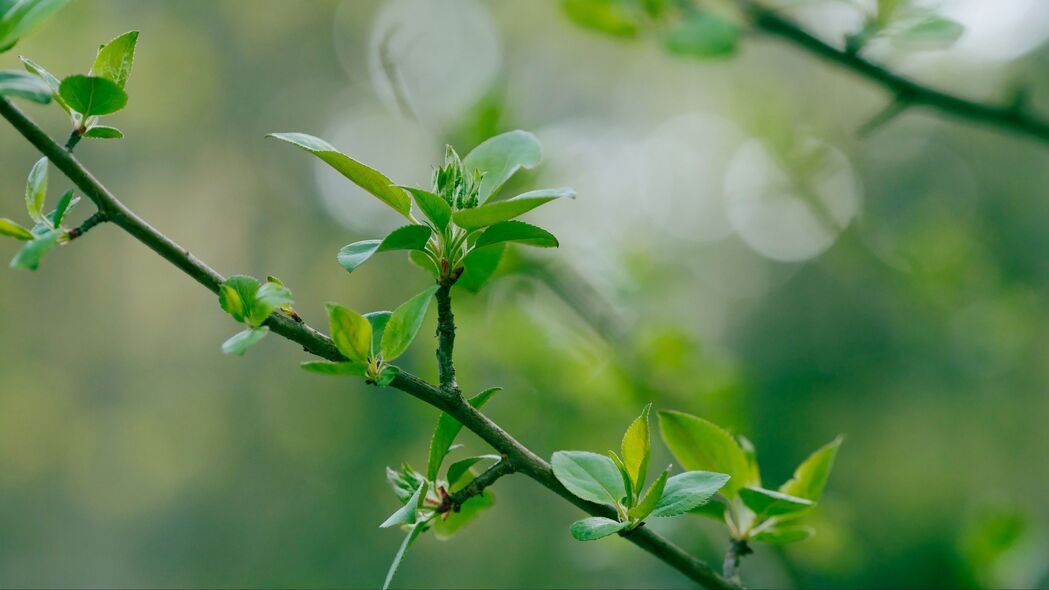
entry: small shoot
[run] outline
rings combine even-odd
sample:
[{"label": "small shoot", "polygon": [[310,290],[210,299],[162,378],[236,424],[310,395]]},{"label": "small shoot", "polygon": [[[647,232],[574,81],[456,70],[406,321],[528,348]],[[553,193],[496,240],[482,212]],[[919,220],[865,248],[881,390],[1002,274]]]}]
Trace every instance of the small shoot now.
[{"label": "small shoot", "polygon": [[54,210],[45,214],[49,164],[47,158],[41,158],[32,168],[27,180],[25,195],[26,210],[34,225],[25,227],[8,218],[0,218],[0,235],[24,242],[22,247],[10,263],[11,268],[20,268],[30,270],[37,270],[45,254],[56,247],[67,243],[70,239],[70,231],[62,226],[65,217],[81,200],[70,190],[63,194]]},{"label": "small shoot", "polygon": [[290,307],[293,302],[293,296],[290,290],[281,283],[272,281],[261,284],[253,277],[242,275],[229,277],[220,287],[219,300],[221,307],[237,321],[245,324],[247,328],[228,339],[222,346],[223,353],[232,355],[243,356],[249,348],[263,339],[269,332],[269,327],[263,325],[272,314]]},{"label": "small shoot", "polygon": [[667,467],[646,490],[645,483],[651,451],[649,423],[650,403],[628,428],[621,444],[620,454],[610,450],[607,456],[581,451],[561,451],[554,453],[551,463],[555,476],[571,493],[584,500],[609,506],[614,509],[616,518],[592,517],[575,522],[569,529],[573,537],[581,541],[590,541],[616,534],[626,534],[642,525],[646,518],[680,516],[707,504],[730,479],[730,475],[706,471],[691,471],[670,476],[671,466]]}]

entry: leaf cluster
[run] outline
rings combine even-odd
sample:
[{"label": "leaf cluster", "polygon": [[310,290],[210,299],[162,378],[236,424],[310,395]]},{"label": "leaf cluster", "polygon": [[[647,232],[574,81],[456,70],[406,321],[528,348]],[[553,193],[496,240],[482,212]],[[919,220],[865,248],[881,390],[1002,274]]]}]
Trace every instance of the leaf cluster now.
[{"label": "leaf cluster", "polygon": [[28,177],[25,190],[25,203],[27,212],[34,225],[29,229],[8,218],[0,218],[0,235],[15,239],[25,243],[10,263],[10,267],[31,270],[37,269],[43,256],[51,250],[69,241],[69,231],[61,225],[67,215],[80,201],[80,197],[75,197],[72,190],[66,191],[60,198],[54,210],[45,214],[45,210],[49,165],[46,157],[37,161],[32,168]]},{"label": "leaf cluster", "polygon": [[269,327],[262,325],[274,312],[281,311],[293,317],[297,317],[291,307],[293,296],[290,290],[278,279],[271,276],[263,285],[257,279],[244,275],[236,275],[229,278],[219,287],[219,305],[237,321],[245,324],[247,328],[228,339],[222,346],[222,350],[227,354],[243,356],[250,347],[257,343],[269,333]]}]

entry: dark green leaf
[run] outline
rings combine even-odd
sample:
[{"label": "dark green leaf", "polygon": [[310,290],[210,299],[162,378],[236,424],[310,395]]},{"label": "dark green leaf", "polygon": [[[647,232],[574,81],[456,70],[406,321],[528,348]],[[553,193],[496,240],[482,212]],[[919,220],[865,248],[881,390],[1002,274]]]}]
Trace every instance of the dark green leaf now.
[{"label": "dark green leaf", "polygon": [[661,434],[668,448],[683,467],[690,470],[710,471],[727,474],[732,477],[722,490],[722,494],[731,499],[741,487],[749,483],[749,464],[743,451],[733,437],[723,429],[705,420],[682,412],[663,411],[659,413]]},{"label": "dark green leaf", "polygon": [[729,480],[729,476],[724,474],[701,471],[689,471],[669,478],[660,501],[651,514],[657,517],[670,517],[686,513],[707,502],[726,485]]},{"label": "dark green leaf", "polygon": [[438,286],[434,285],[410,299],[395,310],[387,322],[381,341],[381,353],[384,361],[392,361],[405,352],[417,335]]},{"label": "dark green leaf", "polygon": [[26,72],[5,70],[0,72],[0,97],[9,96],[21,98],[42,104],[48,104],[52,98],[52,92],[45,82],[38,77]]},{"label": "dark green leaf", "polygon": [[398,187],[406,190],[412,194],[417,205],[424,215],[433,223],[435,228],[439,231],[443,231],[447,226],[451,218],[452,210],[450,205],[441,197],[429,191],[417,188],[404,186]]},{"label": "dark green leaf", "polygon": [[514,242],[537,247],[557,247],[559,243],[556,237],[546,230],[520,221],[503,221],[488,227],[478,238],[475,247],[480,247],[503,242]]},{"label": "dark green leaf", "polygon": [[520,130],[515,130],[492,137],[475,147],[463,160],[466,170],[471,173],[477,171],[483,174],[478,197],[479,202],[483,204],[499,190],[511,176],[521,169],[531,169],[538,165],[541,160],[541,147],[537,138],[531,133]]},{"label": "dark green leaf", "polygon": [[[427,476],[428,480],[435,480],[443,462],[462,427],[461,423],[446,413],[442,413],[439,417],[430,443]],[[470,399],[469,403],[476,409],[481,409],[500,388],[494,387],[485,390]]]},{"label": "dark green leaf", "polygon": [[330,302],[326,307],[328,312],[331,337],[337,349],[349,360],[367,364],[370,356],[372,333],[371,323],[365,318],[352,310]]},{"label": "dark green leaf", "polygon": [[814,534],[814,530],[810,527],[802,526],[781,526],[771,528],[760,532],[752,537],[753,541],[772,544],[788,544],[806,540]]},{"label": "dark green leaf", "polygon": [[575,191],[569,188],[557,188],[533,191],[520,195],[508,200],[490,203],[475,208],[456,211],[453,215],[454,222],[462,228],[470,230],[483,228],[499,222],[515,218],[537,207],[556,199],[565,198],[575,198]]},{"label": "dark green leaf", "polygon": [[486,247],[473,249],[463,260],[464,271],[458,280],[456,284],[472,292],[478,292],[495,273],[497,269],[505,251],[505,244],[498,244]]},{"label": "dark green leaf", "polygon": [[817,502],[820,498],[833,465],[838,450],[844,439],[840,436],[811,454],[796,470],[791,480],[780,486],[779,491],[783,493]]},{"label": "dark green leaf", "polygon": [[227,354],[243,356],[249,348],[265,337],[269,332],[269,328],[265,326],[260,327],[253,327],[242,331],[227,340],[222,346],[222,351]]},{"label": "dark green leaf", "polygon": [[363,364],[354,362],[307,361],[300,364],[300,367],[305,370],[316,374],[342,376],[364,376],[367,370],[367,366]]},{"label": "dark green leaf", "polygon": [[29,215],[35,222],[43,224],[45,223],[43,212],[47,189],[48,181],[48,159],[45,157],[37,161],[31,170],[27,180],[25,196],[26,207]]},{"label": "dark green leaf", "polygon": [[746,507],[760,517],[770,517],[787,515],[805,511],[815,505],[813,501],[788,495],[780,492],[753,487],[745,487],[739,490],[740,497]]},{"label": "dark green leaf", "polygon": [[73,190],[68,190],[60,198],[54,211],[47,216],[54,227],[60,226],[69,210],[79,202],[79,199],[73,200],[74,193]]},{"label": "dark green leaf", "polygon": [[71,0],[20,0],[9,7],[0,17],[0,52],[10,49],[22,37],[29,32],[47,18],[65,6]]},{"label": "dark green leaf", "polygon": [[24,228],[16,222],[6,218],[0,218],[0,235],[14,238],[23,241],[30,241],[34,239],[34,235],[29,230]]},{"label": "dark green leaf", "polygon": [[123,90],[132,70],[136,45],[139,34],[137,31],[131,31],[112,40],[100,49],[90,73],[93,76],[105,78],[113,82]]},{"label": "dark green leaf", "polygon": [[122,139],[124,136],[123,132],[114,127],[99,125],[94,125],[82,135],[87,138],[106,139]]},{"label": "dark green leaf", "polygon": [[25,243],[25,244],[12,260],[10,264],[11,268],[21,268],[29,270],[36,270],[39,266],[42,257],[49,251],[58,245],[61,238],[64,232],[57,230],[49,230],[36,238]]},{"label": "dark green leaf", "polygon": [[560,451],[553,454],[551,463],[555,476],[574,495],[588,501],[604,504],[615,505],[622,502],[626,494],[623,480],[620,472],[611,459],[605,456],[583,451]]},{"label": "dark green leaf", "polygon": [[630,522],[620,522],[606,518],[600,517],[593,517],[578,521],[572,524],[570,530],[573,537],[580,541],[590,541],[595,540],[615,534],[623,530],[629,526]]},{"label": "dark green leaf", "polygon": [[126,93],[115,83],[105,78],[79,75],[75,75],[66,78],[61,82],[59,90],[60,96],[71,108],[85,117],[97,116],[109,114],[119,111],[126,106],[128,98]]},{"label": "dark green leaf", "polygon": [[303,133],[275,133],[268,136],[295,145],[313,154],[327,163],[347,178],[397,211],[407,218],[410,218],[411,200],[404,191],[392,185],[392,181],[381,173],[343,154],[326,142],[318,138]]},{"label": "dark green leaf", "polygon": [[635,36],[639,33],[640,16],[631,4],[624,0],[563,0],[563,7],[568,17],[578,25],[618,37],[630,38]]},{"label": "dark green leaf", "polygon": [[667,32],[665,40],[666,47],[672,53],[705,59],[732,55],[736,51],[740,32],[739,28],[734,22],[707,11],[694,11]]},{"label": "dark green leaf", "polygon": [[666,484],[668,480],[670,469],[664,470],[657,480],[650,486],[636,506],[629,510],[628,514],[631,518],[644,519],[656,509],[663,497]]},{"label": "dark green leaf", "polygon": [[399,367],[388,365],[382,369],[378,378],[376,381],[376,385],[383,387],[389,386],[400,372]]}]

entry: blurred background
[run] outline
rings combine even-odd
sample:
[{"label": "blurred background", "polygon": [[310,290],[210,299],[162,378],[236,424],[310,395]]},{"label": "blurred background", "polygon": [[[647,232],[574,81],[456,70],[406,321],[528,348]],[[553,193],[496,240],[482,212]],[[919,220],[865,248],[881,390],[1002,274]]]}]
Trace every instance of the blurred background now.
[{"label": "blurred background", "polygon": [[[95,0],[75,2],[0,60],[11,69],[23,53],[60,77],[89,68],[98,44],[130,29],[142,31],[127,110],[109,119],[128,139],[80,144],[77,155],[131,208],[221,272],[279,276],[295,292],[299,314],[322,326],[326,300],[364,311],[392,308],[427,285],[405,256],[386,254],[347,276],[333,257],[345,243],[382,236],[398,225],[396,214],[305,154],[263,138],[270,131],[301,131],[317,135],[404,184],[426,184],[447,143],[464,153],[491,134],[515,128],[533,130],[544,144],[544,165],[515,179],[509,190],[569,185],[580,195],[529,214],[560,237],[562,248],[515,257],[479,296],[458,295],[458,370],[466,391],[503,385],[488,413],[537,452],[610,449],[644,403],[696,413],[749,437],[756,444],[765,481],[777,486],[809,452],[843,432],[847,438],[815,519],[816,537],[783,550],[761,546],[744,564],[744,577],[753,587],[1045,587],[1049,582],[1049,437],[1049,193],[1049,152],[1045,144],[911,110],[862,140],[855,131],[888,100],[880,90],[773,39],[746,37],[732,59],[699,60],[670,55],[650,38],[620,40],[577,27],[555,1],[413,0]],[[207,292],[121,232],[105,226],[47,257],[38,273],[3,269],[0,288],[0,587],[377,587],[403,535],[377,526],[398,505],[382,476],[385,465],[424,464],[436,411],[398,393],[299,371],[301,349],[272,336],[241,359],[221,355],[220,343],[239,330]],[[498,484],[496,505],[449,543],[425,536],[412,548],[394,584],[401,587],[689,587],[688,580],[620,539],[578,544],[567,530],[580,513],[521,476]],[[916,52],[886,49],[875,54],[893,68],[970,98],[998,101],[1021,85],[1032,90],[1032,109],[1049,114],[1049,14],[1041,0],[942,0],[940,7],[967,28],[951,49]],[[24,177],[38,156],[9,126],[0,127],[0,216],[21,218]],[[862,27],[862,13],[846,2],[790,2],[785,11],[828,40]],[[722,527],[697,517],[652,525],[694,553],[719,564],[727,539]],[[419,338],[403,364],[427,378],[436,374],[430,338]],[[65,139],[68,124],[58,107],[23,107],[56,138]],[[69,184],[52,170],[51,203]],[[468,451],[487,451],[479,439],[463,434]],[[672,461],[660,442],[655,463]]]}]

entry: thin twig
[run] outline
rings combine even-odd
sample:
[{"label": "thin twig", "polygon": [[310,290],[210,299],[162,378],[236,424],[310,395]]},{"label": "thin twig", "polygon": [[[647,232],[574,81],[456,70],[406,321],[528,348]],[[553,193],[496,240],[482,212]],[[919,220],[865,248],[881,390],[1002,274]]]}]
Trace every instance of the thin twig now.
[{"label": "thin twig", "polygon": [[105,214],[100,211],[96,211],[77,227],[69,231],[67,235],[69,240],[73,240],[82,236],[96,226],[107,221]]},{"label": "thin twig", "polygon": [[851,71],[883,87],[895,97],[904,97],[910,105],[927,107],[937,112],[959,119],[987,125],[1049,143],[1049,121],[1012,104],[995,105],[968,100],[927,86],[891,71],[865,58],[858,52],[840,50],[817,38],[787,18],[753,0],[737,0],[737,4],[758,31],[783,39],[833,64]]},{"label": "thin twig", "polygon": [[[215,294],[224,280],[223,276],[145,222],[118,200],[71,154],[56,143],[7,99],[0,98],[0,114],[83,192],[109,220]],[[405,371],[401,371],[390,385],[450,415],[501,453],[514,468],[574,505],[594,516],[616,517],[611,507],[585,501],[572,494],[556,479],[549,464],[456,394],[431,384]],[[630,542],[640,547],[701,585],[714,589],[739,590],[739,585],[723,578],[707,564],[691,556],[661,536],[645,529],[627,537]],[[278,313],[271,316],[266,322],[273,332],[299,344],[308,352],[328,360],[345,361],[328,337],[306,324]]]},{"label": "thin twig", "polygon": [[516,471],[512,462],[505,460],[501,460],[473,480],[463,488],[454,493],[444,497],[437,509],[437,513],[457,512],[470,499],[483,493],[485,489],[491,486],[499,479]]}]

